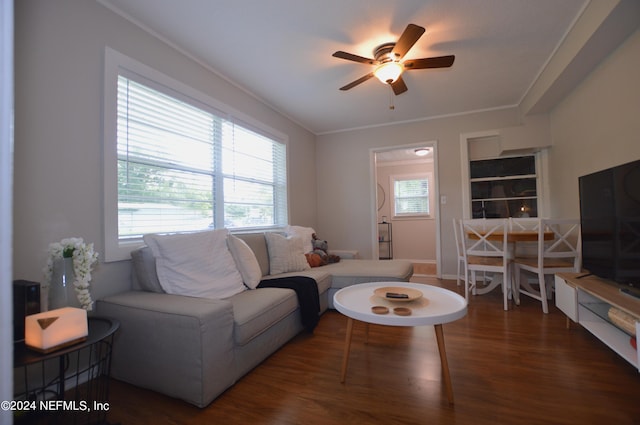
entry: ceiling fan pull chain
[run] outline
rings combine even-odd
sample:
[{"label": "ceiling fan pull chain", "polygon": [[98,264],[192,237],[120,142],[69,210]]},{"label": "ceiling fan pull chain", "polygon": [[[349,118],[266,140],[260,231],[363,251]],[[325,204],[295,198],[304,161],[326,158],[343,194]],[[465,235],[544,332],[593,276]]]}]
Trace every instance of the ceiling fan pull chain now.
[{"label": "ceiling fan pull chain", "polygon": [[390,101],[389,108],[390,110],[394,110],[395,109],[394,102],[394,93],[392,88],[390,84],[389,86],[390,89],[389,94]]}]

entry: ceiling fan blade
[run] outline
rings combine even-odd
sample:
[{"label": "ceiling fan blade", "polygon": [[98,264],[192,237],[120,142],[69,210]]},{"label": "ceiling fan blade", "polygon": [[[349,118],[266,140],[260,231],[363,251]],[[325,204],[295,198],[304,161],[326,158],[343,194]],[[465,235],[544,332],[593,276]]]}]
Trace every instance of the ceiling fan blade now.
[{"label": "ceiling fan blade", "polygon": [[397,60],[401,58],[411,49],[411,47],[415,44],[425,31],[425,28],[418,26],[414,24],[409,24],[406,28],[393,48],[391,54],[395,56]]},{"label": "ceiling fan blade", "polygon": [[415,59],[411,59],[404,61],[403,66],[405,70],[419,69],[434,68],[440,68],[451,67],[455,59],[455,55],[450,55],[446,56],[434,57],[429,58]]},{"label": "ceiling fan blade", "polygon": [[374,65],[378,63],[375,59],[371,59],[360,56],[342,51],[337,51],[331,56],[343,59],[362,63]]},{"label": "ceiling fan blade", "polygon": [[395,95],[398,95],[407,91],[408,89],[401,75],[395,82],[391,84],[391,87]]},{"label": "ceiling fan blade", "polygon": [[370,73],[344,86],[340,88],[340,90],[345,91],[350,89],[360,84],[373,77],[374,76],[373,72]]}]

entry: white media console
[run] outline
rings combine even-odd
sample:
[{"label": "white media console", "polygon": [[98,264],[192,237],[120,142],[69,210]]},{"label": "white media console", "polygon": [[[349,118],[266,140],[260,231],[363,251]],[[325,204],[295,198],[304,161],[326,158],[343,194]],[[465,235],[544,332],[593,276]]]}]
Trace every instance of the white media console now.
[{"label": "white media console", "polygon": [[560,273],[555,276],[556,306],[572,320],[580,324],[640,371],[640,356],[638,350],[632,346],[632,341],[636,336],[640,336],[640,299],[620,292],[625,286],[593,276],[584,276],[584,273]]}]

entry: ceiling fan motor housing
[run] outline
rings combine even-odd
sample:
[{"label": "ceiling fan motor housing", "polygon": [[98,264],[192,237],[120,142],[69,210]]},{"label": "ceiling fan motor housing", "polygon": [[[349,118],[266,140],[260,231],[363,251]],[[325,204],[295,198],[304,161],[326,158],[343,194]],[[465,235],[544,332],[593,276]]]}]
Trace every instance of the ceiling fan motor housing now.
[{"label": "ceiling fan motor housing", "polygon": [[384,63],[392,61],[398,61],[400,57],[391,53],[396,43],[394,42],[389,43],[385,43],[377,47],[374,51],[374,56],[376,60],[380,63]]}]

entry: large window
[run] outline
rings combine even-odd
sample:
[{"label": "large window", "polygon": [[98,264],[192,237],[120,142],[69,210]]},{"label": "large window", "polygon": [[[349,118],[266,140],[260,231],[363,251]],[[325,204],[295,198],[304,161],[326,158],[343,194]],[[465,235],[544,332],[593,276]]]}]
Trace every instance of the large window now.
[{"label": "large window", "polygon": [[[129,252],[132,244],[140,243],[143,234],[201,230],[211,228],[249,229],[277,227],[287,225],[286,145],[283,141],[221,109],[219,104],[203,95],[185,91],[191,90],[155,73],[149,76],[137,69],[133,73],[130,67],[120,65],[123,56],[116,54],[118,66],[109,61],[105,91],[109,90],[108,81],[115,78],[115,135],[105,129],[105,179],[116,180],[105,183],[105,206],[107,218],[105,228],[113,249],[110,256],[107,242],[107,260],[120,259],[115,251],[124,246]],[[115,145],[115,156],[108,155],[111,143]],[[105,111],[105,128],[111,123]],[[105,98],[105,109],[110,106]]]}]

